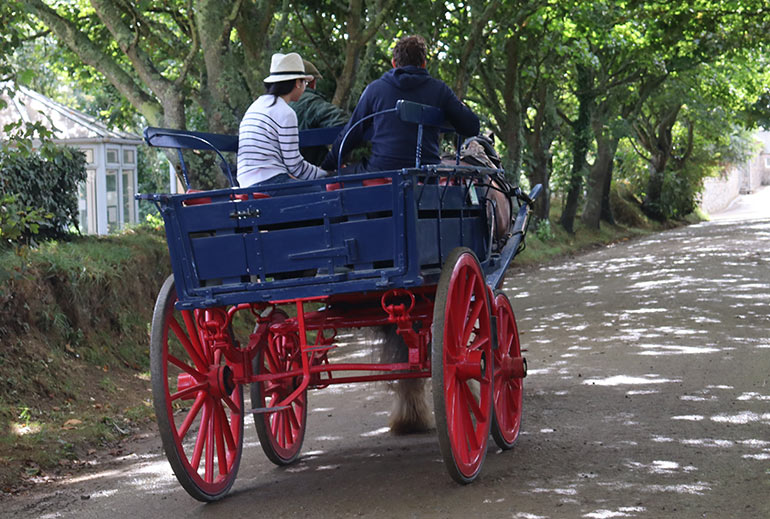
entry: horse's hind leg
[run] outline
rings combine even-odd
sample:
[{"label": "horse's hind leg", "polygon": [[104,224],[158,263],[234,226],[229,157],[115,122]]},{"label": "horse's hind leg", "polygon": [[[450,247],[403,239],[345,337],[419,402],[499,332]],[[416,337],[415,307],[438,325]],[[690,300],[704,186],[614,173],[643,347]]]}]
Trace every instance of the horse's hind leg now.
[{"label": "horse's hind leg", "polygon": [[[399,379],[390,385],[396,396],[389,422],[390,427],[392,432],[398,435],[428,431],[435,426],[432,413],[426,401],[425,379]],[[382,326],[378,331],[382,338],[381,361],[387,363],[406,362],[408,358],[408,349],[405,343],[398,333],[394,325]]]},{"label": "horse's hind leg", "polygon": [[399,435],[413,433],[425,432],[435,427],[432,414],[427,404],[425,395],[426,379],[421,378],[417,379],[400,379],[394,385],[396,396],[389,424],[392,433]]}]

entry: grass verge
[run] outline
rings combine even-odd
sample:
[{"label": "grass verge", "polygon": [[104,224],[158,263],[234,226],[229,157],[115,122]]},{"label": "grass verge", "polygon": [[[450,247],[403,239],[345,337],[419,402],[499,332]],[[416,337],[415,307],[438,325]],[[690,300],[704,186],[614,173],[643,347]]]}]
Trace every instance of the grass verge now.
[{"label": "grass verge", "polygon": [[147,230],[133,230],[118,236],[76,238],[70,241],[46,243],[22,256],[8,250],[0,254],[0,364],[0,489],[7,492],[56,474],[71,471],[98,449],[109,447],[144,424],[152,415],[149,387],[148,334],[154,300],[160,286],[170,270],[165,241],[161,233]]}]

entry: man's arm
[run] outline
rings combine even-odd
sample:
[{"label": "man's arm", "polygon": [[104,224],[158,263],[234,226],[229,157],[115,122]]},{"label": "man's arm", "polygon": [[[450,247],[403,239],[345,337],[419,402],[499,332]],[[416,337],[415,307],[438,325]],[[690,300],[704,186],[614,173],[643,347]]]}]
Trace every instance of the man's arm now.
[{"label": "man's arm", "polygon": [[[336,170],[339,153],[342,140],[350,128],[358,121],[369,114],[369,100],[367,95],[368,87],[362,94],[357,105],[352,114],[349,120],[340,133],[326,157],[321,164],[322,168],[328,170]],[[345,147],[343,151],[343,158],[354,149],[363,143],[366,130],[372,121],[367,121],[355,127],[345,142]]]},{"label": "man's arm", "polygon": [[446,118],[454,127],[459,134],[466,137],[478,135],[480,128],[480,122],[477,116],[461,101],[456,96],[448,86],[444,85],[447,91],[447,99],[443,108]]}]

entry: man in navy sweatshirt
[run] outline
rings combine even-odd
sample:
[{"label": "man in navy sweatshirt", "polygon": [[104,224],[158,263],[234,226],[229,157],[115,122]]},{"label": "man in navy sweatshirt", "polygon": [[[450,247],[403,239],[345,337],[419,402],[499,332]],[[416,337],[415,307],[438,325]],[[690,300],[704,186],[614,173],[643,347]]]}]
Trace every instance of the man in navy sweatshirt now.
[{"label": "man in navy sweatshirt", "polygon": [[[433,106],[442,109],[448,122],[452,124],[458,133],[464,136],[474,136],[478,134],[480,126],[478,117],[458,99],[451,89],[442,81],[431,77],[426,69],[427,46],[423,38],[417,35],[402,37],[393,49],[392,69],[366,87],[353,113],[321,165],[322,169],[335,170],[342,139],[350,127],[363,118],[378,111],[394,108],[398,100],[402,99]],[[376,116],[357,126],[346,139],[343,159],[352,150],[367,141],[371,141],[372,149],[369,159],[345,168],[344,173],[391,170],[414,166],[417,137],[417,125],[401,121],[395,112]],[[434,127],[424,127],[421,163],[426,164],[440,163],[439,130]]]}]

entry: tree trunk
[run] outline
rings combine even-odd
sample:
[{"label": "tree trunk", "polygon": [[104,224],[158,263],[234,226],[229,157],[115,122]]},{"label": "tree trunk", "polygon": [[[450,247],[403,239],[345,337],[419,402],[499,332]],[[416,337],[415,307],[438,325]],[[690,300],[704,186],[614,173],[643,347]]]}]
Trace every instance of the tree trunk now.
[{"label": "tree trunk", "polygon": [[613,214],[611,204],[611,198],[610,194],[613,171],[614,171],[614,156],[617,149],[618,142],[616,139],[612,153],[613,159],[608,165],[609,172],[605,177],[605,183],[602,191],[601,220],[613,225],[617,224]]},{"label": "tree trunk", "polygon": [[488,2],[481,15],[472,22],[468,36],[464,43],[460,58],[459,65],[455,76],[454,89],[455,94],[461,99],[464,97],[471,77],[479,62],[478,56],[480,48],[483,47],[483,29],[488,26],[490,20],[502,3],[497,2]]},{"label": "tree trunk", "polygon": [[661,205],[661,198],[663,187],[667,157],[664,153],[653,156],[649,170],[650,176],[647,185],[646,193],[642,203],[642,209],[645,214],[652,219],[662,222],[665,218]]},{"label": "tree trunk", "polygon": [[593,79],[591,72],[586,66],[578,65],[577,73],[578,118],[573,124],[572,163],[569,180],[569,187],[566,201],[560,221],[561,226],[570,233],[574,233],[574,221],[576,216],[583,183],[583,179],[587,166],[586,157],[591,139],[591,131],[590,122],[595,96],[591,90]]},{"label": "tree trunk", "polygon": [[[266,36],[276,8],[278,0],[259,0],[243,2],[241,12],[235,23],[239,39],[243,47],[244,63],[241,72],[249,98],[254,100],[263,89],[262,81],[267,71],[265,64],[268,60],[264,57]],[[244,112],[248,106],[238,107],[239,114]]]},{"label": "tree trunk", "polygon": [[556,118],[553,103],[553,99],[547,82],[543,80],[538,87],[536,94],[535,106],[536,112],[531,128],[526,132],[527,143],[532,155],[528,170],[527,177],[532,188],[537,184],[543,185],[543,194],[535,201],[534,213],[538,220],[548,219],[550,214],[550,183],[552,156],[550,150],[555,132]]},{"label": "tree trunk", "polygon": [[[582,222],[589,228],[598,229],[606,196],[608,205],[608,190],[611,180],[613,162],[618,143],[617,139],[611,136],[611,132],[602,121],[598,121],[594,126],[594,133],[597,144],[596,158],[590,169],[587,184],[587,191],[585,204],[581,218]],[[608,206],[608,210],[611,216],[611,210]]]},{"label": "tree trunk", "polygon": [[503,92],[503,101],[505,108],[505,118],[501,125],[502,133],[501,137],[506,146],[507,152],[503,157],[503,167],[514,184],[518,185],[520,180],[519,176],[521,164],[521,139],[522,113],[518,91],[519,65],[519,33],[514,33],[506,40],[506,65]]},{"label": "tree trunk", "polygon": [[661,116],[651,135],[646,140],[648,144],[648,150],[651,154],[650,161],[650,174],[645,197],[642,204],[642,209],[648,217],[660,221],[665,220],[666,216],[661,205],[661,199],[666,168],[671,157],[673,146],[672,130],[682,106],[680,103],[671,108]]},{"label": "tree trunk", "polygon": [[364,0],[349,0],[348,15],[346,26],[348,37],[348,43],[345,53],[345,60],[342,72],[336,79],[337,84],[332,103],[338,106],[346,106],[350,97],[359,65],[360,56],[367,44],[375,35],[384,22],[391,16],[391,11],[395,8],[396,0],[385,0],[379,12],[366,14],[364,7]]}]

